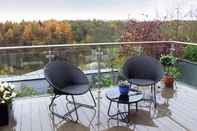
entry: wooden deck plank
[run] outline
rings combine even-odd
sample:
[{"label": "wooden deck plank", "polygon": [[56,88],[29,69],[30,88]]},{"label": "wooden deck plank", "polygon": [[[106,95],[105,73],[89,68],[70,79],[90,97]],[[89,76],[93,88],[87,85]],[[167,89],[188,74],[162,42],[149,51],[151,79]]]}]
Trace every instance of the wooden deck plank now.
[{"label": "wooden deck plank", "polygon": [[39,104],[39,108],[40,114],[39,112],[41,122],[42,128],[43,131],[53,131],[54,130],[53,127],[49,113],[48,104],[49,106],[49,99],[48,99],[44,101],[43,101]]},{"label": "wooden deck plank", "polygon": [[12,115],[14,116],[11,116],[13,120],[12,121],[10,124],[10,129],[11,127],[13,131],[20,131],[21,125],[22,124],[21,121],[22,111],[21,113],[22,108],[22,104],[15,101],[14,100],[12,110],[13,114]]},{"label": "wooden deck plank", "polygon": [[36,105],[40,103],[35,103],[31,106],[34,106],[34,107],[31,113],[31,115],[32,121],[31,119],[32,123],[32,129],[30,130],[35,131],[43,131],[42,128],[42,126],[40,116],[39,106],[35,106]]},{"label": "wooden deck plank", "polygon": [[[96,115],[92,123],[92,127],[88,125],[91,120],[94,112],[89,109],[83,108],[79,108],[78,112],[80,121],[78,124],[73,122],[63,120],[60,118],[54,117],[56,122],[60,122],[59,125],[54,126],[51,115],[49,111],[48,106],[51,98],[47,97],[25,98],[17,99],[13,103],[13,119],[10,120],[10,125],[7,127],[1,127],[0,130],[3,131],[72,131],[89,131],[87,130],[96,131],[118,131],[122,130],[129,131],[135,130],[136,131],[177,131],[189,131],[187,130],[196,131],[197,129],[196,125],[197,121],[197,90],[186,87],[178,83],[178,87],[176,91],[176,95],[171,97],[168,102],[168,105],[166,102],[167,96],[163,96],[162,92],[162,88],[159,87],[157,97],[158,106],[155,110],[152,104],[150,107],[150,103],[144,102],[139,102],[139,109],[137,113],[135,110],[135,106],[132,106],[131,113],[130,117],[133,123],[129,126],[124,123],[120,122],[118,124],[116,120],[109,120],[107,113],[109,102],[105,96],[105,92],[109,89],[102,89],[100,103],[100,113],[96,107]],[[67,112],[65,99],[66,98],[62,97],[56,101],[56,105],[54,109],[59,113],[64,114]],[[92,102],[88,93],[86,95],[78,97],[77,101],[82,102],[87,104],[91,104]],[[117,111],[116,103],[111,107],[112,113]],[[97,126],[98,122],[98,114],[99,112],[101,124]],[[96,99],[97,95],[97,91],[92,92]],[[124,106],[120,106],[121,110],[125,108]],[[71,104],[69,107],[72,108]],[[75,116],[75,113],[72,115]]]},{"label": "wooden deck plank", "polygon": [[22,118],[21,127],[21,131],[31,131],[32,123],[31,119],[32,121],[31,114],[32,107],[31,103],[25,103],[27,104],[23,104],[22,107],[22,112],[21,110]]}]

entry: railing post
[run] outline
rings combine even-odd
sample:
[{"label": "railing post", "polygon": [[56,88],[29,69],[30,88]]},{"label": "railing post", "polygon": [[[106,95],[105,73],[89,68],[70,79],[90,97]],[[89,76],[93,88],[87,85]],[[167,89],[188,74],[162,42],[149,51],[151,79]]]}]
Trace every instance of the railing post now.
[{"label": "railing post", "polygon": [[175,55],[176,53],[175,54],[176,49],[175,48],[175,44],[173,43],[171,43],[170,52],[171,55]]},{"label": "railing post", "polygon": [[[102,57],[102,53],[101,53],[101,47],[98,47],[98,51],[97,51],[97,61],[98,61],[98,76],[100,81],[101,80],[101,57]],[[99,84],[99,89],[100,89],[100,84]],[[99,83],[101,83],[99,82]]]},{"label": "railing post", "polygon": [[53,53],[52,55],[52,50],[53,49],[49,48],[47,57],[48,59],[49,64],[50,63],[54,57]]},{"label": "railing post", "polygon": [[100,107],[101,109],[100,105],[101,93],[101,83],[100,85],[101,79],[101,62],[102,54],[100,45],[97,49],[97,60],[98,64],[97,62],[98,66],[98,79],[97,84],[96,84],[98,88],[97,93],[98,97],[97,95],[97,114],[98,112],[97,117],[97,125],[99,129],[101,123],[100,118]]},{"label": "railing post", "polygon": [[109,54],[110,58],[110,64],[111,62],[110,66],[111,70],[112,80],[113,84],[115,84],[115,79],[114,68],[113,61],[115,57],[114,50],[113,46],[112,48],[111,46],[111,54]]},{"label": "railing post", "polygon": [[139,48],[139,55],[142,56],[144,52],[143,53],[143,49],[141,45]]},{"label": "railing post", "polygon": [[50,47],[49,49],[49,53],[48,51],[49,55],[49,62],[53,61],[52,60],[51,56],[52,58],[52,52]]}]

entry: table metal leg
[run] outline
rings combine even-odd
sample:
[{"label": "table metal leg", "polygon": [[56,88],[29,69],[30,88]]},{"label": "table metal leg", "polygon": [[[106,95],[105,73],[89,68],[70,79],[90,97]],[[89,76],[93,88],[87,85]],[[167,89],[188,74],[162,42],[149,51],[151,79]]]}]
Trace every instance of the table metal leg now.
[{"label": "table metal leg", "polygon": [[[109,117],[109,121],[111,119],[113,119],[117,120],[117,124],[119,124],[119,121],[125,122],[125,123],[129,124],[131,120],[130,118],[131,110],[131,106],[130,108],[131,105],[130,104],[126,104],[128,107],[128,111],[126,112],[121,112],[120,109],[120,103],[117,102],[116,105],[117,103],[117,113],[114,114],[109,111],[111,111],[112,101],[110,101],[108,109],[108,113],[107,113],[110,118]],[[136,107],[136,111],[138,111],[138,102],[134,103]]]},{"label": "table metal leg", "polygon": [[138,110],[138,102],[134,103],[136,104],[136,113]]},{"label": "table metal leg", "polygon": [[111,117],[113,116],[111,114],[110,116],[110,111],[112,102],[111,100],[108,108],[108,116]]},{"label": "table metal leg", "polygon": [[130,104],[128,104],[128,114],[127,118],[128,120],[128,124],[130,121],[130,116],[129,118],[130,114]]}]

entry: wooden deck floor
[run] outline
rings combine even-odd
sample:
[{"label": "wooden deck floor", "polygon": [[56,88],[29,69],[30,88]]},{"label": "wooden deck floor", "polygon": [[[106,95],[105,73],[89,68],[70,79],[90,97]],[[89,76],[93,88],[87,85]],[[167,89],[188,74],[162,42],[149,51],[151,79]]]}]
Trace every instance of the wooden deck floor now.
[{"label": "wooden deck floor", "polygon": [[[114,120],[109,120],[107,115],[107,111],[109,102],[105,97],[105,91],[109,89],[101,90],[100,110],[97,108],[94,110],[83,108],[78,108],[79,116],[80,120],[78,124],[70,121],[63,120],[59,118],[55,117],[53,118],[48,110],[48,106],[50,102],[50,98],[48,97],[28,98],[18,99],[14,101],[13,106],[13,111],[12,116],[10,120],[10,125],[7,127],[1,127],[0,131],[90,131],[98,131],[102,130],[107,131],[190,131],[197,131],[197,90],[188,87],[182,83],[178,83],[177,85],[178,89],[174,90],[163,88],[159,88],[157,91],[157,95],[158,105],[156,109],[148,102],[143,102],[139,103],[139,110],[137,113],[134,109],[134,105],[130,117],[132,121],[130,125]],[[65,97],[62,97],[57,100],[56,105],[54,109],[58,112],[64,114],[66,110],[66,106]],[[87,103],[91,103],[89,98],[89,94],[81,97],[77,100]],[[116,113],[116,108],[115,104],[112,110]],[[95,96],[97,96],[97,91],[95,91]]]}]

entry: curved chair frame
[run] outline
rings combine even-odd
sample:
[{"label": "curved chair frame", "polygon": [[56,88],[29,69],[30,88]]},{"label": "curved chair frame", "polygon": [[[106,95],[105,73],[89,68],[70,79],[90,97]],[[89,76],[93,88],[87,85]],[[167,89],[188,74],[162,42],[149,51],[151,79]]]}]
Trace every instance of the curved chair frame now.
[{"label": "curved chair frame", "polygon": [[[85,94],[86,92],[84,93],[74,94],[67,92],[61,92],[63,91],[59,88],[58,87],[53,81],[48,74],[48,72],[46,71],[50,70],[48,66],[50,66],[50,64],[55,64],[55,62],[62,64],[67,64],[69,63],[65,63],[61,61],[54,61],[52,62],[47,64],[44,70],[45,78],[48,82],[50,87],[52,87],[54,92],[54,96],[52,97],[51,102],[49,105],[49,111],[54,115],[63,119],[68,119],[68,117],[72,117],[70,118],[74,121],[71,114],[74,112],[75,112],[76,116],[76,123],[79,119],[78,113],[77,109],[80,107],[85,107],[90,109],[94,109],[96,107],[96,103],[93,95],[90,88],[93,86],[91,84],[90,86],[88,79],[86,78],[83,79],[87,79],[87,80],[89,87],[87,91],[88,92],[90,93],[92,100],[94,104],[93,105],[89,105],[81,103],[77,103],[74,97],[74,96],[81,95]],[[53,110],[54,103],[55,99],[56,99],[61,96],[63,95],[67,96],[66,97],[67,104],[71,104],[75,106],[73,107],[75,108],[69,109],[67,105],[66,106],[68,111],[67,113],[63,115],[59,114]],[[69,64],[71,66],[76,69],[81,73],[82,73],[82,76],[84,76],[86,77],[84,73],[79,69],[73,65]],[[71,100],[68,99],[69,96],[71,96]],[[65,87],[67,86],[66,84]]]},{"label": "curved chair frame", "polygon": [[[164,74],[162,67],[162,66],[159,61],[152,57],[148,56],[136,56],[128,59],[123,66],[122,70],[122,74],[124,78],[125,78],[132,84],[134,84],[138,86],[150,86],[151,88],[152,99],[150,100],[154,102],[154,106],[156,107],[156,84],[160,81]],[[152,80],[148,82],[147,82],[144,80]],[[134,79],[140,79],[138,80],[134,81],[136,80]],[[139,81],[142,80],[141,82]],[[142,82],[144,83],[141,83]]]}]

